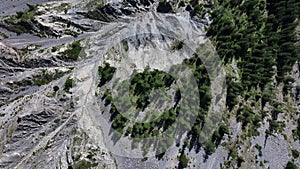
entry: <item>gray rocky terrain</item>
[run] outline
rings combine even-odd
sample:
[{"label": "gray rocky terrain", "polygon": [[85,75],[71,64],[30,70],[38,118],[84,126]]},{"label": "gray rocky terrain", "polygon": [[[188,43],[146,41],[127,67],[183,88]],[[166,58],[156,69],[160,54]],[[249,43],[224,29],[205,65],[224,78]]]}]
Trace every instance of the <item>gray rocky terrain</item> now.
[{"label": "gray rocky terrain", "polygon": [[[269,127],[269,121],[265,119],[258,128],[259,135],[247,137],[241,123],[236,121],[236,115],[225,108],[226,96],[225,73],[237,76],[239,71],[234,61],[230,64],[222,64],[212,44],[205,34],[207,27],[211,21],[208,13],[209,9],[203,8],[203,16],[194,16],[184,7],[179,6],[178,1],[171,1],[162,7],[159,1],[144,0],[134,1],[101,0],[29,1],[1,1],[0,12],[0,103],[0,168],[7,169],[75,169],[100,168],[140,169],[182,168],[179,156],[183,152],[188,160],[186,168],[200,169],[235,168],[260,168],[283,169],[292,157],[292,150],[300,151],[300,141],[293,139],[293,130],[297,129],[296,119],[288,112],[300,112],[293,97],[284,98],[278,94],[277,99],[285,104],[285,113],[281,113],[278,119],[286,124],[282,129],[284,134],[276,133],[268,136],[265,132]],[[165,154],[161,158],[153,151],[146,155],[139,149],[135,150],[124,135],[114,143],[115,135],[111,133],[113,122],[110,118],[112,105],[106,105],[107,98],[103,99],[106,89],[127,78],[135,71],[142,72],[146,69],[168,72],[172,66],[181,64],[195,54],[199,54],[210,75],[211,103],[208,109],[211,115],[211,125],[204,126],[211,135],[218,123],[225,123],[229,128],[229,133],[225,135],[212,154],[204,146],[189,149],[185,142],[189,139],[187,131],[176,136],[178,140],[165,150]],[[116,69],[116,74],[102,85],[98,67],[103,67],[107,63]],[[293,87],[299,86],[299,71],[297,65],[291,74],[296,81]],[[155,99],[143,113],[155,110],[157,101]],[[241,165],[234,161],[232,156],[233,152],[244,161]],[[172,98],[167,98],[171,101],[160,107],[166,107],[176,104]],[[167,93],[171,95],[176,91],[173,83]],[[296,157],[293,162],[300,168],[300,158]],[[177,50],[179,41],[184,43],[184,48]],[[15,12],[26,11],[18,17]],[[276,92],[282,90],[279,86]],[[269,111],[266,105],[265,111]]]}]

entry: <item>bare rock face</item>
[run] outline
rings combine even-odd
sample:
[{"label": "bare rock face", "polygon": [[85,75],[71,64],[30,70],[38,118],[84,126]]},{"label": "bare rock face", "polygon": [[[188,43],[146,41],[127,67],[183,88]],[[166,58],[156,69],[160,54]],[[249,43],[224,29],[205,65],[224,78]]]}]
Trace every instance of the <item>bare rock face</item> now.
[{"label": "bare rock face", "polygon": [[[10,15],[1,15],[0,26],[9,36],[0,41],[0,139],[0,168],[7,169],[16,168],[25,169],[56,168],[69,169],[106,168],[111,169],[158,168],[223,168],[229,166],[244,168],[283,168],[291,158],[291,150],[300,151],[298,142],[294,140],[292,131],[297,128],[294,119],[287,114],[277,117],[287,125],[282,127],[286,135],[268,135],[264,132],[269,128],[270,122],[266,120],[262,122],[257,136],[246,137],[245,130],[237,118],[236,107],[230,113],[226,108],[226,87],[224,77],[229,74],[238,77],[238,68],[234,60],[231,66],[222,64],[209,40],[205,35],[205,28],[210,21],[208,12],[211,8],[200,8],[204,11],[199,14],[199,5],[194,1],[188,2],[143,0],[79,1],[68,0],[42,3],[26,8],[27,12],[16,14],[19,9],[9,9]],[[203,70],[207,69],[209,79],[208,86],[200,88],[202,93],[209,92],[207,111],[200,110],[207,122],[200,127],[188,126],[195,130],[201,128],[214,137],[222,137],[217,146],[207,143],[206,133],[201,133],[199,140],[193,140],[190,130],[176,131],[172,140],[167,140],[147,143],[147,141],[131,142],[132,130],[139,130],[139,139],[147,134],[143,129],[150,126],[142,124],[136,129],[132,117],[124,126],[119,118],[118,104],[114,104],[112,88],[124,81],[133,74],[141,73],[145,70],[167,72],[184,63],[190,68],[200,65],[193,73],[204,78],[206,75]],[[149,102],[142,110],[136,108],[134,113],[144,116],[161,108],[176,107],[181,98],[175,86],[185,82],[177,79],[162,87],[166,92],[153,92],[146,96]],[[159,134],[164,132],[163,126],[170,122],[168,120],[153,124],[152,130]],[[299,73],[295,65],[293,78],[297,79],[294,85],[295,95],[299,94]],[[171,146],[156,154],[160,150],[151,150],[156,145],[167,143],[172,141]],[[289,110],[293,111],[296,103],[289,97]],[[164,98],[165,104],[154,96],[168,95]],[[219,129],[220,124],[228,124],[229,129]],[[174,118],[185,124],[185,119],[178,116]],[[183,68],[176,73],[187,76]],[[138,96],[133,95],[131,102],[138,100]],[[211,2],[200,1],[211,7]],[[294,162],[300,167],[299,157]],[[182,117],[188,117],[188,109]],[[194,89],[187,89],[193,95]],[[188,98],[191,103],[195,98]],[[148,80],[150,85],[148,77],[139,81]],[[202,58],[193,60],[196,56]],[[147,149],[142,145],[148,145]]]},{"label": "bare rock face", "polygon": [[17,63],[20,58],[20,57],[15,49],[12,48],[5,45],[6,44],[0,43],[1,54],[1,58],[2,62],[0,63],[4,66],[2,67],[6,66],[10,66],[7,64],[9,64],[13,65]]}]

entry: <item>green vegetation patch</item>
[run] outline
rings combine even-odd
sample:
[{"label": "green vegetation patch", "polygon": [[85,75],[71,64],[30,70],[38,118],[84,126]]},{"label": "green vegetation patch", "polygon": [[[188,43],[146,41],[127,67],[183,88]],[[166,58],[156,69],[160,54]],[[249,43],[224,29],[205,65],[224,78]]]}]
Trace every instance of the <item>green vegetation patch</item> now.
[{"label": "green vegetation patch", "polygon": [[286,166],[285,169],[298,169],[297,165],[293,162],[291,161],[289,161]]},{"label": "green vegetation patch", "polygon": [[52,9],[50,10],[56,10],[60,12],[63,11],[65,13],[67,13],[68,9],[72,8],[70,7],[72,6],[68,3],[64,3],[60,4],[60,6],[55,7]]},{"label": "green vegetation patch", "polygon": [[[161,71],[155,70],[151,71],[147,68],[144,72],[135,74],[131,80],[130,87],[130,93],[133,103],[137,109],[143,110],[150,104],[149,100],[149,96],[152,90],[156,89],[163,90],[166,88],[171,86],[175,79],[171,76]],[[131,137],[140,138],[149,137],[150,135],[155,136],[159,134],[159,129],[167,130],[173,123],[176,119],[176,110],[173,108],[165,111],[158,117],[154,121],[147,123],[134,123],[132,127],[129,127],[126,131],[126,135],[130,135]],[[112,127],[122,134],[128,120],[119,113],[114,105],[112,103],[110,111],[111,115],[112,113],[111,119],[113,122]],[[99,86],[104,85],[106,81],[109,81],[114,73],[115,69],[106,64],[104,68],[99,66],[99,72],[101,81]],[[112,98],[110,92],[106,90],[102,98],[103,100],[105,97],[105,105],[111,104]],[[150,116],[154,116],[159,114],[152,112]]]},{"label": "green vegetation patch", "polygon": [[[212,138],[203,138],[202,127],[206,121],[208,123],[206,116],[208,112],[212,97],[211,94],[210,87],[211,83],[206,69],[200,58],[197,54],[194,54],[191,58],[187,59],[184,60],[184,63],[190,67],[196,80],[199,92],[200,100],[199,105],[200,109],[194,124],[191,130],[188,134],[189,139],[190,143],[190,149],[195,147],[196,151],[198,151],[200,147],[204,145],[205,150],[208,155],[212,153],[215,149],[215,145],[212,140]],[[206,140],[203,144],[199,141],[202,139]],[[195,89],[188,89],[193,93]],[[188,108],[183,110],[189,112]]]},{"label": "green vegetation patch", "polygon": [[237,105],[239,101],[238,98],[238,97],[241,93],[242,89],[242,87],[241,83],[235,81],[237,80],[237,79],[231,76],[227,76],[226,78],[227,90],[226,101],[226,105],[229,111],[231,111],[235,105]]},{"label": "green vegetation patch", "polygon": [[30,8],[26,11],[20,11],[15,14],[17,15],[13,15],[8,17],[4,20],[5,24],[0,24],[0,26],[10,31],[14,32],[18,34],[26,33],[30,33],[31,30],[33,30],[33,25],[28,22],[32,22],[34,19],[35,15],[38,15],[37,10],[38,9],[37,6],[27,4],[27,6]]},{"label": "green vegetation patch", "polygon": [[[116,108],[114,107],[113,109],[115,109],[115,111],[111,113],[117,113],[116,117],[115,117],[113,122],[112,124],[112,128],[116,130],[118,134],[123,134],[124,131],[123,131],[127,124],[127,123],[129,120],[123,116],[118,112],[116,112]],[[112,111],[112,109],[110,110]]]},{"label": "green vegetation patch", "polygon": [[54,80],[55,80],[61,77],[66,74],[66,72],[58,71],[60,70],[55,70],[55,73],[52,73],[48,72],[44,69],[42,69],[42,73],[39,75],[33,77],[33,85],[37,85],[39,86],[47,84]]},{"label": "green vegetation patch", "polygon": [[292,150],[292,155],[294,158],[298,158],[300,154],[299,151],[295,150]]},{"label": "green vegetation patch", "polygon": [[207,155],[210,155],[215,152],[216,146],[211,140],[206,140],[208,141],[205,141],[203,145],[204,145],[204,148]]},{"label": "green vegetation patch", "polygon": [[178,157],[179,163],[178,168],[181,169],[189,167],[188,166],[189,160],[187,156],[185,155],[184,151],[182,151],[180,156]]},{"label": "green vegetation patch", "polygon": [[253,111],[250,107],[246,106],[245,106],[241,108],[240,108],[237,113],[237,120],[240,122],[242,122],[242,127],[244,128],[248,125],[246,124],[252,123],[254,116],[255,115]]},{"label": "green vegetation patch", "polygon": [[247,132],[247,135],[244,135],[243,138],[246,138],[246,136],[250,136],[248,137],[254,136],[258,136],[259,134],[259,132],[257,130],[260,126],[263,119],[263,113],[254,113],[253,109],[250,107],[246,105],[244,105],[238,109],[237,114],[237,121],[242,123],[242,129]]},{"label": "green vegetation patch", "polygon": [[[220,1],[214,5],[212,15],[213,21],[208,28],[207,34],[213,42],[219,55],[226,63],[230,63],[234,57],[237,61],[239,70],[241,70],[241,80],[244,90],[248,91],[252,88],[261,87],[263,90],[264,86],[274,80],[271,78],[275,75],[278,82],[282,82],[284,85],[283,94],[291,93],[291,84],[294,80],[285,74],[292,70],[292,65],[300,58],[295,29],[297,25],[297,18],[299,18],[299,13],[295,12],[300,10],[297,1],[289,1],[288,4],[285,0],[273,1],[269,0],[265,1],[257,0],[247,0],[242,2],[234,1]],[[273,66],[277,67],[276,71]]]},{"label": "green vegetation patch", "polygon": [[100,80],[99,85],[98,83],[98,87],[101,87],[106,83],[111,80],[116,70],[116,68],[112,67],[107,63],[106,64],[105,62],[104,67],[100,66],[98,68],[98,73]]},{"label": "green vegetation patch", "polygon": [[[110,8],[108,5],[104,5],[100,4],[99,6],[92,10],[88,11],[85,15],[87,17],[91,19],[97,20],[105,22],[109,22],[113,20],[108,16],[110,15],[114,15],[115,11],[116,12],[114,8]],[[108,14],[106,13],[107,9],[108,8],[109,8],[109,12],[111,13]]]},{"label": "green vegetation patch", "polygon": [[72,78],[68,77],[64,85],[64,89],[66,92],[70,92],[68,91],[73,87],[75,82]]},{"label": "green vegetation patch", "polygon": [[47,135],[46,134],[45,132],[42,132],[38,135],[43,136]]},{"label": "green vegetation patch", "polygon": [[78,58],[80,54],[83,49],[81,46],[80,41],[76,41],[74,42],[68,46],[68,49],[61,53],[66,56],[66,58],[71,60],[76,61]]},{"label": "green vegetation patch", "polygon": [[74,37],[78,37],[79,33],[76,32],[69,29],[66,29],[65,32],[66,35],[69,35]]},{"label": "green vegetation patch", "polygon": [[171,46],[171,50],[173,51],[182,49],[184,46],[184,41],[177,41]]},{"label": "green vegetation patch", "polygon": [[229,129],[227,125],[223,124],[221,124],[217,130],[215,130],[212,136],[212,140],[215,144],[216,146],[219,145],[225,134],[229,135],[227,134],[229,134]]},{"label": "green vegetation patch", "polygon": [[259,152],[259,156],[262,156],[262,147],[260,145],[256,144],[255,147],[258,151]]},{"label": "green vegetation patch", "polygon": [[[102,101],[105,101],[105,106],[110,108],[110,121],[112,121],[112,128],[117,131],[118,135],[123,135],[134,138],[147,138],[151,136],[156,136],[160,134],[160,131],[166,131],[176,126],[172,126],[178,117],[179,110],[185,112],[187,116],[192,112],[190,106],[186,105],[176,105],[176,106],[163,111],[159,114],[153,110],[149,116],[150,117],[156,116],[154,121],[144,123],[136,122],[130,125],[129,124],[130,120],[122,116],[123,112],[119,112],[112,101],[112,96],[109,90],[104,88],[104,93],[101,97]],[[185,89],[193,95],[198,91],[200,100],[198,104],[194,105],[200,107],[195,123],[188,135],[189,136],[188,141],[189,148],[198,148],[203,144],[199,141],[201,138],[201,127],[204,123],[207,112],[211,103],[211,99],[210,82],[208,74],[201,60],[195,53],[192,58],[184,60],[184,64],[191,68],[199,90],[193,89]],[[129,100],[139,111],[143,111],[149,104],[149,95],[155,90],[163,91],[165,90],[169,90],[175,79],[170,75],[156,69],[152,70],[148,68],[143,71],[143,72],[135,74],[132,78],[130,82],[128,82],[129,86],[129,92],[130,98],[124,98]],[[204,147],[208,154],[210,154],[215,150],[217,143],[221,140],[224,135],[229,133],[228,128],[224,123],[224,125],[220,125],[215,134],[215,139],[209,138],[207,142],[205,142]],[[100,80],[99,87],[103,88],[106,83],[111,80],[115,72],[115,68],[106,63],[104,66],[98,68],[98,72]],[[181,155],[182,166],[186,166],[188,162],[186,155]],[[174,98],[177,104],[181,98],[180,91],[177,90]],[[187,119],[180,118],[178,120],[180,124],[185,124]],[[131,112],[137,115],[138,112]],[[161,152],[159,148],[156,152]],[[188,98],[192,100],[194,98]],[[170,143],[166,143],[166,146]],[[131,110],[124,108],[129,111]],[[147,148],[145,150],[147,153]]]},{"label": "green vegetation patch", "polygon": [[2,32],[0,32],[0,37],[1,35],[4,39],[9,37],[9,36]]},{"label": "green vegetation patch", "polygon": [[102,7],[105,5],[105,1],[103,0],[92,0],[88,2],[85,7],[89,9],[91,8]]},{"label": "green vegetation patch", "polygon": [[144,72],[136,74],[132,79],[131,81],[130,88],[130,92],[133,96],[138,98],[134,102],[139,110],[140,109],[144,110],[150,103],[149,100],[149,96],[152,90],[155,89],[159,89],[163,90],[166,87],[170,87],[172,83],[173,83],[175,79],[170,75],[163,72],[155,69],[156,70],[150,71],[149,69],[145,69]]},{"label": "green vegetation patch", "polygon": [[98,166],[98,163],[93,163],[89,161],[83,160],[82,160],[78,162],[74,165],[74,169],[90,169],[90,168]]},{"label": "green vegetation patch", "polygon": [[37,8],[38,10],[37,6],[32,5],[28,4],[26,5],[30,8],[28,10],[24,11],[20,11],[16,12],[16,15],[13,15],[5,20],[5,22],[9,23],[10,24],[17,24],[21,22],[24,22],[29,20],[33,20],[35,15],[37,14]]},{"label": "green vegetation patch", "polygon": [[126,132],[131,134],[131,137],[136,138],[146,138],[150,136],[158,136],[159,132],[159,131],[162,127],[163,131],[165,131],[171,127],[172,125],[176,120],[176,114],[179,112],[176,112],[176,110],[172,108],[172,109],[166,111],[152,122],[144,123],[136,123],[132,126],[134,127],[129,129]]},{"label": "green vegetation patch", "polygon": [[58,86],[54,86],[53,88],[54,92],[56,92],[60,89],[59,88]]}]

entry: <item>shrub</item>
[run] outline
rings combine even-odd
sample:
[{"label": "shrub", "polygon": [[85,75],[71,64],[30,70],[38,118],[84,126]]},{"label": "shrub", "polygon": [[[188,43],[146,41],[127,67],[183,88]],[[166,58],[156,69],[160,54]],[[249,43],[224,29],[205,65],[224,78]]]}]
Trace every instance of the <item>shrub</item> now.
[{"label": "shrub", "polygon": [[292,155],[294,158],[298,158],[299,156],[299,151],[295,150],[292,150]]},{"label": "shrub", "polygon": [[243,164],[244,160],[243,157],[239,156],[238,155],[237,161],[237,165],[240,169],[242,162]]},{"label": "shrub", "polygon": [[59,88],[58,86],[54,86],[53,88],[54,92],[56,92],[60,89]]},{"label": "shrub", "polygon": [[235,82],[235,78],[231,76],[227,76],[226,79],[227,87],[228,85],[226,99],[226,104],[230,112],[236,104],[238,104],[239,100],[238,102],[238,95],[240,95],[241,94],[242,86],[240,83]]},{"label": "shrub", "polygon": [[99,66],[98,69],[98,74],[100,78],[100,82],[98,86],[99,87],[103,86],[105,83],[111,80],[116,70],[116,68],[112,67],[107,63],[106,62],[104,67]]},{"label": "shrub", "polygon": [[210,155],[215,152],[215,147],[216,149],[215,144],[212,144],[214,143],[209,140],[205,142],[204,145],[205,150],[206,154]]},{"label": "shrub", "polygon": [[51,48],[51,52],[55,52],[59,50],[59,47],[55,46]]},{"label": "shrub", "polygon": [[179,160],[179,163],[178,168],[181,169],[186,168],[188,165],[189,159],[187,157],[184,152],[182,152],[178,160]]},{"label": "shrub", "polygon": [[60,121],[60,119],[56,119],[55,118],[54,123],[58,124]]},{"label": "shrub", "polygon": [[254,115],[254,114],[251,108],[247,106],[242,107],[244,108],[239,109],[238,113],[237,114],[237,120],[240,122],[242,122],[242,126],[244,129],[247,125],[248,124],[252,122]]},{"label": "shrub", "polygon": [[128,119],[124,117],[120,114],[117,114],[115,119],[112,124],[112,128],[117,130],[117,131],[119,134],[123,134],[123,129],[125,128],[126,124],[128,121]]},{"label": "shrub", "polygon": [[43,136],[47,135],[44,133],[46,132],[42,132],[38,135]]},{"label": "shrub", "polygon": [[229,134],[229,131],[228,126],[227,126],[223,124],[218,128],[218,129],[214,131],[212,138],[212,139],[215,144],[215,145],[219,145],[225,134]]},{"label": "shrub", "polygon": [[77,60],[81,51],[82,51],[82,48],[80,44],[80,41],[77,41],[73,42],[73,43],[69,45],[67,50],[62,53],[68,57],[66,58],[73,60]]},{"label": "shrub", "polygon": [[73,79],[69,77],[66,81],[64,85],[64,89],[66,92],[70,92],[68,91],[73,87],[74,81]]},{"label": "shrub", "polygon": [[184,45],[184,41],[176,41],[178,42],[174,42],[176,43],[172,45],[171,50],[173,51],[182,49]]},{"label": "shrub", "polygon": [[297,165],[295,164],[291,161],[289,161],[286,166],[285,169],[298,169]]}]

